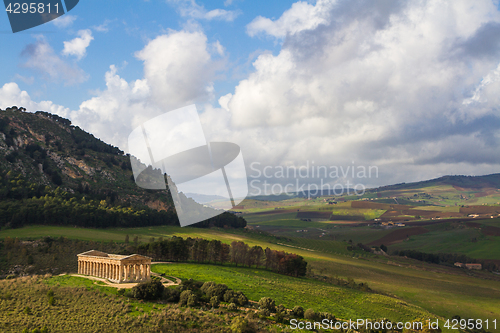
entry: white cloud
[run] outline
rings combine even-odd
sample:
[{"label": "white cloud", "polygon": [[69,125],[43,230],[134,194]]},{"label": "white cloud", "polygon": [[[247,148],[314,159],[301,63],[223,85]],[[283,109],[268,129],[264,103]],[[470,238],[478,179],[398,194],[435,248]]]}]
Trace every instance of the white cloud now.
[{"label": "white cloud", "polygon": [[74,122],[107,142],[127,150],[127,140],[128,136],[134,128],[147,120],[164,113],[192,103],[205,103],[212,99],[212,82],[217,63],[212,60],[208,50],[211,46],[207,44],[206,36],[201,32],[171,31],[167,34],[159,36],[152,40],[140,51],[136,53],[136,57],[144,62],[144,78],[129,82],[120,77],[114,64],[105,75],[106,90],[97,92],[97,96],[82,103],[77,111],[71,112],[71,118]]},{"label": "white cloud", "polygon": [[[318,1],[315,6],[302,2],[296,3],[277,20],[256,19],[248,27],[249,34],[254,35],[261,32],[284,39],[282,48],[278,55],[261,54],[254,63],[255,71],[237,85],[234,92],[218,99],[222,109],[213,109],[202,117],[214,140],[222,139],[240,144],[247,160],[257,161],[271,165],[303,164],[308,160],[325,165],[350,165],[354,160],[357,164],[378,165],[385,179],[372,181],[376,183],[407,181],[433,177],[447,167],[447,174],[467,173],[476,167],[476,173],[489,172],[500,166],[500,131],[498,111],[500,88],[498,77],[500,49],[488,47],[480,49],[465,46],[496,42],[497,37],[487,27],[500,23],[500,13],[493,2],[485,0],[471,3],[466,1],[441,2],[437,1],[380,3],[367,1],[339,1],[334,4]],[[320,10],[329,6],[327,11]]]},{"label": "white cloud", "polygon": [[184,105],[206,100],[212,97],[211,93],[212,89],[211,79],[214,73],[214,64],[207,49],[207,37],[201,32],[172,31],[166,35],[162,35],[149,42],[142,50],[136,53],[136,57],[144,62],[144,73],[152,92],[152,96],[156,102],[167,110],[177,108]]},{"label": "white cloud", "polygon": [[81,60],[86,54],[86,50],[90,43],[94,38],[90,29],[86,29],[84,30],[79,30],[77,34],[80,36],[75,38],[70,41],[64,41],[64,48],[62,52],[63,55],[73,55],[77,57],[77,60]]},{"label": "white cloud", "polygon": [[122,148],[126,147],[126,140],[132,129],[151,117],[158,114],[158,110],[150,100],[151,90],[146,80],[136,80],[129,83],[122,78],[117,73],[117,69],[113,64],[105,75],[106,90],[99,92],[98,96],[92,98],[80,104],[79,110],[71,112],[71,118],[73,122],[107,142]]},{"label": "white cloud", "polygon": [[62,81],[66,84],[70,85],[83,82],[87,79],[87,75],[79,67],[74,64],[71,65],[59,58],[43,36],[38,36],[36,43],[28,44],[20,55],[27,60],[19,65],[22,67],[29,68],[41,73],[44,79],[55,81]]},{"label": "white cloud", "polygon": [[2,85],[4,86],[0,88],[0,108],[4,109],[11,106],[25,107],[28,112],[34,112],[40,110],[46,111],[55,114],[57,114],[63,117],[67,117],[70,111],[69,109],[59,105],[57,105],[50,101],[43,101],[37,102],[33,101],[29,95],[26,91],[22,91],[16,83],[13,82]]},{"label": "white cloud", "polygon": [[238,10],[234,11],[230,11],[222,9],[216,9],[209,11],[206,10],[203,5],[197,4],[195,0],[168,0],[168,2],[172,4],[178,8],[179,12],[182,17],[187,17],[195,19],[214,20],[231,21],[235,21],[233,20],[242,13]]},{"label": "white cloud", "polygon": [[61,28],[66,28],[72,25],[73,23],[77,18],[77,16],[66,14],[67,15],[63,15],[52,21],[52,22],[56,27]]},{"label": "white cloud", "polygon": [[92,28],[96,31],[101,32],[108,32],[109,30],[109,25],[112,21],[113,20],[105,19],[105,21],[101,24],[97,26],[93,26]]},{"label": "white cloud", "polygon": [[251,23],[247,25],[247,32],[250,36],[254,36],[260,33],[264,33],[273,37],[282,38],[289,34],[294,34],[304,30],[312,30],[322,24],[327,24],[330,11],[334,4],[334,1],[330,0],[320,0],[314,5],[301,1],[293,4],[291,8],[283,13],[283,14],[278,20],[272,21],[271,19],[260,16],[254,19]]}]

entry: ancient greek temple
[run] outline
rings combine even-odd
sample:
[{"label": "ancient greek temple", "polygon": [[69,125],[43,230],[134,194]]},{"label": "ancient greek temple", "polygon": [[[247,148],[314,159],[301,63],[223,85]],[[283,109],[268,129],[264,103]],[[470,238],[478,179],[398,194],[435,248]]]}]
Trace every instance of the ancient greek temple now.
[{"label": "ancient greek temple", "polygon": [[78,274],[94,276],[104,278],[116,283],[135,282],[150,281],[150,276],[151,258],[137,254],[127,255],[108,254],[100,251],[92,250],[77,255],[78,257]]}]

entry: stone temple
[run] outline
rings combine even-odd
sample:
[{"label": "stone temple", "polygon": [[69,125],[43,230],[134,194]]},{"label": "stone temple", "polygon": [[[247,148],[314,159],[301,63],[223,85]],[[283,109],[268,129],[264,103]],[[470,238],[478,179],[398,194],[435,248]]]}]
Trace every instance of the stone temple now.
[{"label": "stone temple", "polygon": [[151,258],[137,254],[127,255],[108,254],[100,251],[92,250],[77,255],[78,257],[78,274],[95,276],[97,277],[104,278],[116,283],[129,283],[149,281],[150,279]]}]

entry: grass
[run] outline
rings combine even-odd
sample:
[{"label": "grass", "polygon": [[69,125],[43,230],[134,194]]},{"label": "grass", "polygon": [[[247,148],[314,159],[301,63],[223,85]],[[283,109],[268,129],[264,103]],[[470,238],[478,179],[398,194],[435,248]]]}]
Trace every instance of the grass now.
[{"label": "grass", "polygon": [[402,301],[387,296],[363,292],[343,287],[339,287],[314,280],[303,278],[296,278],[280,275],[261,269],[210,265],[188,264],[163,264],[161,265],[153,265],[152,271],[185,279],[190,278],[201,281],[213,281],[217,283],[225,283],[229,288],[242,291],[250,300],[257,301],[263,297],[270,297],[274,299],[277,305],[282,304],[289,308],[299,305],[305,309],[312,308],[316,311],[320,311],[333,313],[336,317],[345,319],[362,318],[388,318],[392,320],[406,321],[421,318],[433,317],[429,312]]},{"label": "grass", "polygon": [[[343,242],[335,242],[318,239],[314,240],[291,238],[290,242],[284,240],[280,241],[270,235],[233,230],[222,230],[170,227],[151,227],[127,229],[110,229],[102,230],[55,227],[27,227],[22,229],[2,230],[0,236],[21,237],[23,238],[62,235],[74,238],[100,240],[107,241],[111,238],[121,242],[128,233],[132,241],[134,235],[140,236],[140,241],[148,241],[150,237],[165,237],[175,235],[185,237],[201,237],[209,239],[218,239],[227,243],[240,239],[250,245],[257,245],[299,254],[307,260],[313,272],[318,275],[337,276],[344,278],[351,277],[358,282],[367,282],[372,289],[394,296],[402,302],[416,305],[431,313],[447,318],[457,314],[464,318],[479,318],[492,320],[500,317],[500,282],[493,279],[494,275],[483,272],[467,272],[459,269],[433,265],[397,257],[385,258],[376,257],[370,258],[353,258],[352,254],[340,251]],[[354,243],[359,239],[373,237],[373,233],[377,231],[377,238],[388,230],[374,229],[367,227],[334,227],[333,234],[339,233],[337,240],[342,237],[352,235]],[[438,245],[446,240],[447,230],[443,229],[439,233],[436,229],[425,235],[436,233],[434,237],[422,243]],[[451,232],[448,250],[458,248],[452,242],[460,242],[467,234]],[[275,284],[276,293],[283,294],[284,286]],[[442,223],[431,228],[445,228]],[[316,249],[314,251],[303,250],[299,247]],[[466,274],[480,274],[478,278]],[[296,248],[276,243],[290,244]],[[290,297],[305,297],[300,295],[290,295]],[[327,308],[334,306],[324,303]],[[282,302],[289,302],[285,298]],[[493,219],[487,222],[494,223]],[[356,305],[363,306],[362,302]],[[355,238],[357,233],[359,238]]]},{"label": "grass", "polygon": [[[26,328],[30,332],[44,328],[51,332],[156,332],[197,332],[228,333],[232,332],[230,327],[232,319],[237,316],[245,316],[242,312],[207,311],[191,308],[182,308],[175,304],[162,304],[142,301],[118,295],[115,288],[105,287],[93,284],[90,280],[78,277],[64,276],[47,277],[34,276],[0,281],[0,332],[19,332]],[[260,321],[264,329],[272,329],[275,333],[284,331],[268,322]],[[49,289],[53,292],[53,303],[49,302]]]}]

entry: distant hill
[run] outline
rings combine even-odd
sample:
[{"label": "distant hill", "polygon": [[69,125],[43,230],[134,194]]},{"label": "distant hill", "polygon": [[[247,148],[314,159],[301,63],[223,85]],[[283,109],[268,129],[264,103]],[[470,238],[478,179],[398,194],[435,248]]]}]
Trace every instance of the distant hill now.
[{"label": "distant hill", "polygon": [[500,189],[500,173],[493,174],[480,176],[450,175],[424,181],[409,183],[403,183],[379,187],[375,189],[371,189],[370,191],[387,191],[407,189],[415,189],[441,185],[449,185],[460,188],[467,189],[477,189],[475,190],[493,188]]},{"label": "distant hill", "polygon": [[[11,107],[0,111],[0,226],[17,227],[28,224],[65,224],[89,227],[132,226],[157,225],[164,224],[179,225],[169,188],[165,191],[146,190],[137,186],[134,181],[129,155],[118,148],[108,144],[72,124],[70,120],[42,111],[33,113],[25,112],[24,108]],[[212,224],[222,226],[240,226],[245,223],[237,221],[233,214],[228,213],[199,224],[205,226]]]}]

